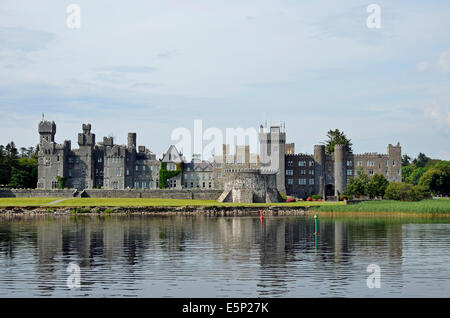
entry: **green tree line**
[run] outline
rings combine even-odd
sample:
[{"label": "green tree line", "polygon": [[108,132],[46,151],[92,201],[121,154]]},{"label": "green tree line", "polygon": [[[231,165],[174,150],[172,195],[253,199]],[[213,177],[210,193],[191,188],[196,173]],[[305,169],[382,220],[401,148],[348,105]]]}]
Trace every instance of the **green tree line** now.
[{"label": "green tree line", "polygon": [[5,146],[0,144],[0,187],[17,188],[35,188],[37,183],[38,165],[37,157],[38,153],[38,147],[27,147],[29,148],[22,147],[18,149],[13,141],[12,141]]}]

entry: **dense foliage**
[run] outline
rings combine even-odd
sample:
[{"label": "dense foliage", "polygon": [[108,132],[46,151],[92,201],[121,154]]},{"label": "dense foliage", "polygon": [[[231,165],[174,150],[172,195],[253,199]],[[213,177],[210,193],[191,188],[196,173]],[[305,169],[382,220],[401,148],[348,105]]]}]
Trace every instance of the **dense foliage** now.
[{"label": "dense foliage", "polygon": [[38,167],[37,157],[38,147],[34,148],[35,147],[23,148],[17,149],[15,143],[12,141],[5,146],[0,145],[0,187],[21,188],[35,188],[37,183],[37,165]]},{"label": "dense foliage", "polygon": [[389,183],[383,175],[377,174],[371,177],[365,174],[360,170],[354,178],[350,180],[346,187],[345,195],[350,196],[358,196],[367,195],[371,198],[380,197],[384,197],[386,189]]},{"label": "dense foliage", "polygon": [[427,187],[418,185],[414,185],[402,182],[391,182],[386,189],[385,196],[386,198],[391,200],[408,201],[419,201],[424,199],[431,198],[431,192]]},{"label": "dense foliage", "polygon": [[446,195],[450,194],[450,161],[436,160],[430,158],[420,152],[416,159],[411,162],[408,160],[402,160],[402,171],[403,181],[409,184],[422,186],[430,190],[433,195]]},{"label": "dense foliage", "polygon": [[159,172],[159,189],[163,189],[167,188],[167,180],[176,176],[180,173],[182,169],[181,164],[182,163],[176,164],[176,170],[170,170],[172,171],[167,170],[167,163],[163,162],[162,161],[161,166]]},{"label": "dense foliage", "polygon": [[330,154],[334,153],[334,148],[336,144],[340,144],[345,145],[347,154],[348,153],[352,153],[352,145],[351,140],[347,138],[344,132],[339,131],[339,129],[334,129],[336,130],[329,130],[327,133],[327,137],[328,139],[324,142],[325,146],[325,153]]}]

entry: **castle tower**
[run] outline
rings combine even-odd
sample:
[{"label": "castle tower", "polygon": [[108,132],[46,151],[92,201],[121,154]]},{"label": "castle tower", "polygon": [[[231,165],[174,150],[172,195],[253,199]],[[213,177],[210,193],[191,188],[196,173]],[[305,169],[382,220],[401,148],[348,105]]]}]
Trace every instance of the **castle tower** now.
[{"label": "castle tower", "polygon": [[78,134],[78,143],[80,147],[83,146],[88,146],[92,148],[95,144],[95,134],[92,134],[91,131],[91,124],[82,124],[82,130],[83,132]]},{"label": "castle tower", "polygon": [[91,124],[82,124],[82,131],[84,132],[78,134],[78,140],[79,148],[76,154],[82,167],[83,172],[81,174],[74,176],[72,180],[77,182],[76,185],[77,189],[93,188],[94,183],[95,160],[93,151],[95,144],[95,134],[91,133]]},{"label": "castle tower", "polygon": [[271,126],[268,132],[261,124],[259,135],[261,169],[265,168],[278,171],[276,178],[278,191],[282,194],[286,194],[285,181],[285,150],[286,136],[285,132],[281,130],[280,126]]},{"label": "castle tower", "polygon": [[132,148],[136,148],[136,143],[137,137],[136,133],[128,133],[128,147],[131,151]]},{"label": "castle tower", "polygon": [[387,178],[389,182],[401,182],[402,180],[402,176],[401,171],[402,173],[401,164],[401,147],[399,141],[396,146],[389,144],[387,150],[388,159],[386,164],[387,166],[388,176]]},{"label": "castle tower", "polygon": [[39,123],[38,130],[38,131],[40,135],[40,143],[41,145],[46,142],[55,142],[56,126],[55,122],[52,122],[43,120]]},{"label": "castle tower", "polygon": [[346,185],[346,176],[345,161],[346,151],[345,145],[336,144],[334,148],[334,169],[335,177],[335,195],[338,196],[344,192]]},{"label": "castle tower", "polygon": [[126,161],[126,168],[125,168],[128,172],[125,176],[125,187],[130,187],[130,188],[134,187],[135,181],[135,176],[136,172],[134,168],[136,163],[136,152],[137,138],[137,134],[135,133],[128,133],[127,143],[128,149],[126,153],[127,158]]},{"label": "castle tower", "polygon": [[322,196],[324,199],[325,197],[325,159],[326,161],[325,154],[325,146],[323,145],[315,145],[314,148],[315,171],[316,181],[317,179],[316,186],[316,190],[315,192]]},{"label": "castle tower", "polygon": [[42,120],[38,126],[38,130],[40,137],[40,142],[38,156],[38,173],[37,188],[42,189],[54,189],[58,188],[58,177],[67,177],[67,166],[66,162],[67,152],[70,151],[70,141],[66,141],[62,144],[55,143],[56,126],[55,122],[53,122]]}]

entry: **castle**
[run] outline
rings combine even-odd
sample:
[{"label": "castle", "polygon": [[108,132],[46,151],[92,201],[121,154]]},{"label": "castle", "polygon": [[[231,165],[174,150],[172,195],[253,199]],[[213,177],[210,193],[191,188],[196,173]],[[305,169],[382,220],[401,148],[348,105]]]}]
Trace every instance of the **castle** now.
[{"label": "castle", "polygon": [[[55,143],[56,126],[54,122],[42,120],[39,125],[40,142],[38,160],[38,178],[37,189],[57,189],[62,178],[65,182],[64,187],[80,190],[98,188],[117,190],[126,189],[160,189],[159,178],[161,169],[179,172],[168,179],[164,187],[178,190],[188,188],[215,189],[224,190],[223,200],[228,201],[230,196],[238,199],[243,196],[247,201],[252,195],[258,201],[273,201],[278,195],[272,190],[276,189],[279,193],[302,198],[315,194],[325,197],[335,197],[343,193],[348,182],[352,178],[361,170],[368,175],[381,174],[390,182],[401,182],[401,147],[399,143],[395,146],[389,144],[386,154],[371,153],[361,154],[347,153],[343,145],[335,145],[334,154],[325,154],[325,145],[314,145],[314,155],[302,154],[295,154],[295,143],[286,143],[286,132],[283,126],[259,127],[259,154],[251,154],[248,146],[236,146],[235,153],[230,155],[229,145],[223,145],[223,152],[221,156],[214,156],[213,161],[209,162],[194,157],[189,163],[173,144],[160,160],[145,146],[137,146],[135,133],[128,133],[128,145],[116,145],[112,137],[104,137],[102,142],[96,143],[95,134],[91,132],[91,124],[82,124],[82,132],[78,134],[78,149],[72,149],[71,142],[66,140],[61,144]],[[254,187],[253,192],[245,190]]]}]

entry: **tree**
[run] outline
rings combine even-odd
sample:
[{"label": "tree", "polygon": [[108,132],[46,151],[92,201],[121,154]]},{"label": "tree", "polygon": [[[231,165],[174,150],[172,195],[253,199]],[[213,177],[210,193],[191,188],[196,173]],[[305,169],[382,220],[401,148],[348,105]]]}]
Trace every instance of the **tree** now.
[{"label": "tree", "polygon": [[403,167],[411,165],[410,164],[411,157],[410,157],[406,154],[405,153],[402,157],[402,165]]},{"label": "tree", "polygon": [[325,146],[325,150],[327,154],[331,154],[334,153],[334,148],[336,144],[340,144],[344,145],[347,153],[352,153],[352,145],[351,140],[347,138],[344,132],[339,131],[339,129],[334,129],[336,130],[329,130],[327,133],[327,138],[329,139],[324,142]]},{"label": "tree", "polygon": [[427,188],[434,194],[440,194],[445,195],[450,193],[450,162],[442,162],[435,165],[423,174],[419,179],[418,184]]},{"label": "tree", "polygon": [[12,188],[22,188],[26,187],[28,177],[26,172],[20,169],[18,169],[14,167],[13,166],[11,170],[11,174],[10,183],[7,185]]},{"label": "tree", "polygon": [[368,191],[368,185],[370,181],[370,178],[365,174],[364,174],[362,170],[357,171],[357,176],[350,180],[346,187],[345,192],[344,190],[345,195],[354,195],[358,196],[363,195],[367,195]]},{"label": "tree", "polygon": [[410,173],[408,177],[404,178],[406,182],[411,184],[416,185],[418,184],[419,180],[422,176],[428,169],[427,167],[420,167],[416,168]]},{"label": "tree", "polygon": [[16,158],[18,153],[18,151],[16,147],[14,142],[12,141],[6,145],[5,149],[7,153],[7,157],[8,156],[11,158]]},{"label": "tree", "polygon": [[419,153],[416,159],[413,160],[413,164],[417,167],[425,167],[430,159],[431,158],[427,157],[424,153]]},{"label": "tree", "polygon": [[416,186],[411,184],[398,182],[392,182],[387,186],[385,194],[386,198],[391,200],[412,201],[417,201],[431,197],[430,191],[426,187],[422,186]]},{"label": "tree", "polygon": [[386,189],[389,184],[388,180],[382,175],[380,174],[375,174],[370,180],[367,186],[367,194],[371,197],[369,198],[380,197],[384,197]]}]

